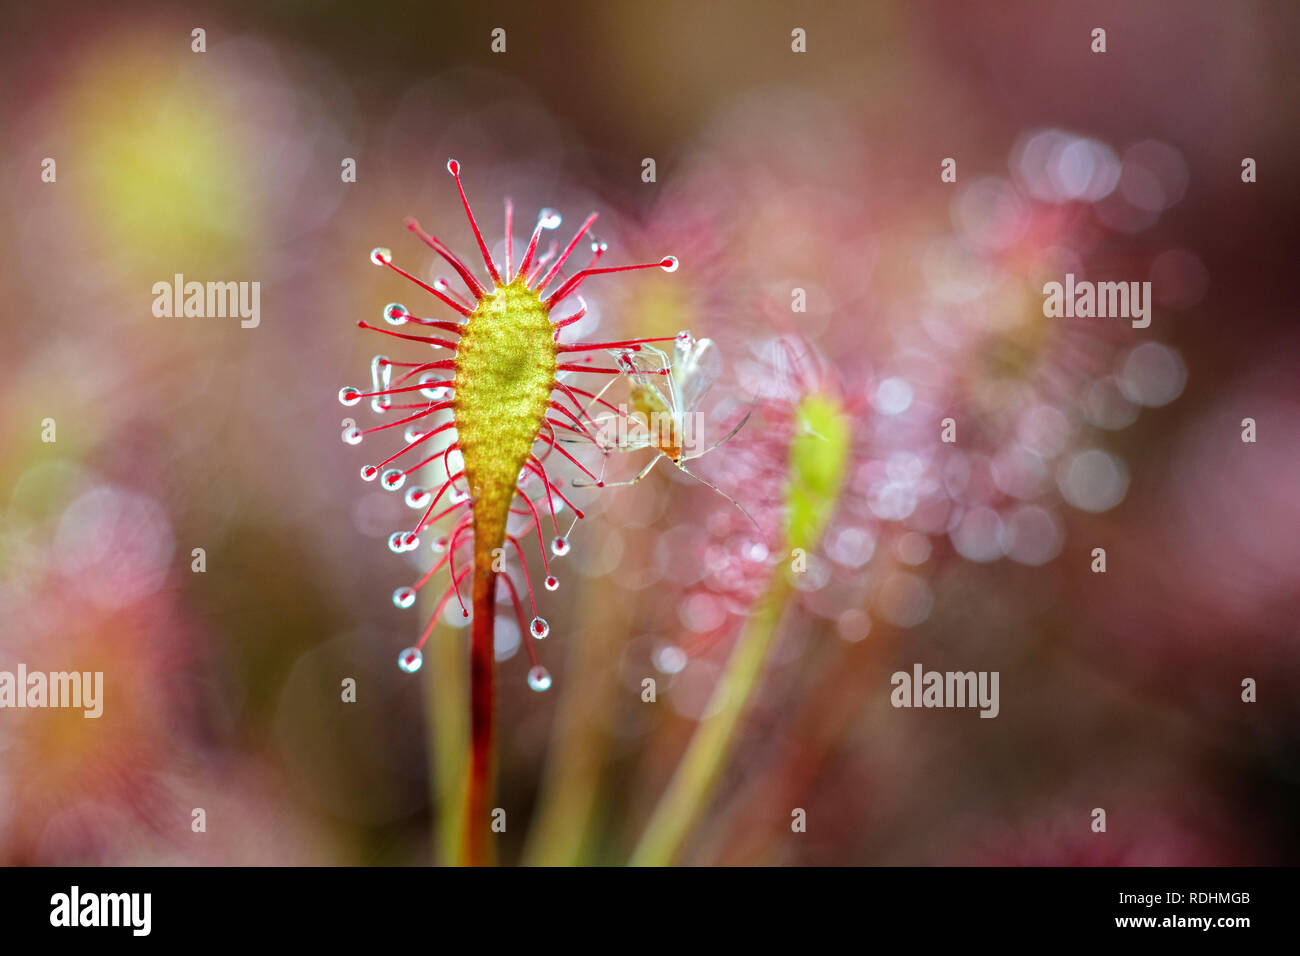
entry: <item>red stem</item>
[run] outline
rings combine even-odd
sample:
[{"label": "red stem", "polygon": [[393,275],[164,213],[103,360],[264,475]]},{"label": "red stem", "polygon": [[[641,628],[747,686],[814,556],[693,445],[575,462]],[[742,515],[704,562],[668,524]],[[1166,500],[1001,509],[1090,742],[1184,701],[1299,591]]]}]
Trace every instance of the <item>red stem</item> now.
[{"label": "red stem", "polygon": [[491,567],[491,556],[489,552],[483,562],[476,553],[472,599],[471,694],[471,731],[470,764],[462,856],[463,862],[470,866],[486,866],[492,861],[488,844],[494,756],[494,627],[497,574]]}]

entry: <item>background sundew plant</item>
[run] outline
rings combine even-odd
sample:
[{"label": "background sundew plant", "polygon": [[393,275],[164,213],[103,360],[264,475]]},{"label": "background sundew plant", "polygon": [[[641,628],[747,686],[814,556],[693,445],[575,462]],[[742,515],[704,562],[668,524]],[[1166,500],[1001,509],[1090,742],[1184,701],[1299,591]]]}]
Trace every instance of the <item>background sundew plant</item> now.
[{"label": "background sundew plant", "polygon": [[1300,218],[1294,4],[1099,0],[1086,4],[738,0],[414,5],[174,3],[49,3],[6,8],[0,46],[0,278],[0,865],[606,866],[1275,865],[1298,861],[1300,541],[1300,346],[1292,275]]}]

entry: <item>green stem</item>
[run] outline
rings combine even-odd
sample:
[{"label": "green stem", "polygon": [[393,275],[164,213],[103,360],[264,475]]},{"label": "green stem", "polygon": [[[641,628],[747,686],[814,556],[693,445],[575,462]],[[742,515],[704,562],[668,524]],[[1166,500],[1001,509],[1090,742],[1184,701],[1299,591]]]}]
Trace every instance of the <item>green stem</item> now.
[{"label": "green stem", "polygon": [[454,865],[458,861],[461,824],[464,812],[468,727],[467,719],[468,695],[466,680],[468,661],[465,653],[463,631],[438,624],[430,640],[431,660],[425,684],[426,719],[429,727],[430,787],[436,801],[435,857],[444,865]]},{"label": "green stem", "polygon": [[569,637],[569,659],[565,668],[565,684],[581,692],[562,694],[545,763],[546,771],[524,856],[526,866],[576,866],[588,862],[588,849],[592,841],[602,773],[609,739],[608,716],[614,699],[620,626],[631,614],[629,606],[636,596],[616,586],[611,590],[589,586],[584,589],[584,603],[575,618],[585,623]]},{"label": "green stem", "polygon": [[683,841],[702,811],[715,780],[729,755],[736,727],[760,678],[791,589],[783,571],[779,571],[739,637],[707,710],[711,715],[701,721],[630,860],[633,866],[665,866],[672,863]]},{"label": "green stem", "polygon": [[[780,566],[742,631],[710,703],[709,716],[700,722],[630,861],[635,865],[668,865],[673,861],[684,839],[703,809],[715,780],[728,757],[738,722],[757,684],[793,588],[788,575],[796,569]],[[832,394],[814,392],[803,397],[795,410],[797,426],[788,450],[788,480],[785,494],[787,510],[782,536],[782,551],[806,561],[807,553],[819,540],[833,512],[844,482],[852,436],[851,425],[838,399]]]}]

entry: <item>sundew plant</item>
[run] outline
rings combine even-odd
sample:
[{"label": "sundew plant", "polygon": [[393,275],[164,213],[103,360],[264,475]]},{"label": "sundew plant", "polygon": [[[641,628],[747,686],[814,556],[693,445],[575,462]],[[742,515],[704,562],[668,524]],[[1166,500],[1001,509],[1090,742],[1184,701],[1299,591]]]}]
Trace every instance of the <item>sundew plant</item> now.
[{"label": "sundew plant", "polygon": [[[549,624],[538,612],[523,539],[535,532],[544,587],[551,592],[560,586],[549,565],[542,513],[550,520],[552,555],[563,556],[571,548],[556,515],[566,507],[583,518],[547,468],[554,453],[595,483],[602,480],[569,450],[567,438],[597,443],[591,407],[598,404],[619,412],[597,392],[570,380],[580,376],[607,377],[624,374],[618,365],[599,365],[599,353],[627,354],[664,338],[598,342],[562,341],[565,331],[584,317],[587,308],[577,291],[590,276],[644,269],[676,270],[679,262],[671,255],[652,263],[599,267],[606,245],[590,239],[588,264],[568,274],[565,269],[597,217],[590,214],[561,252],[538,253],[542,233],[561,225],[558,213],[542,210],[520,263],[511,262],[512,204],[506,200],[504,263],[495,263],[472,212],[461,181],[459,162],[447,161],[489,278],[482,282],[461,257],[410,219],[406,227],[450,266],[464,288],[458,291],[447,278],[427,283],[395,264],[389,248],[371,251],[371,262],[406,277],[455,317],[420,317],[397,302],[383,308],[388,326],[422,329],[419,334],[358,322],[360,327],[433,352],[430,358],[399,361],[378,354],[371,362],[371,388],[343,387],[338,400],[349,408],[368,398],[376,414],[397,413],[397,418],[368,428],[350,427],[342,437],[354,446],[370,435],[404,427],[404,444],[381,461],[362,466],[361,477],[393,492],[427,465],[442,475],[436,488],[409,488],[405,501],[421,513],[413,527],[392,533],[388,548],[397,554],[419,548],[422,533],[444,518],[454,522],[450,535],[433,543],[443,556],[415,584],[399,588],[392,598],[399,607],[413,607],[418,593],[446,566],[450,579],[417,643],[399,653],[398,666],[410,673],[421,668],[424,644],[453,599],[471,624],[470,676],[471,740],[460,859],[471,866],[487,862],[494,733],[494,629],[498,591],[504,581],[530,656],[529,687],[545,692],[553,682],[532,644],[549,636]],[[531,617],[527,622],[520,595],[504,567],[511,554],[522,566]]]}]

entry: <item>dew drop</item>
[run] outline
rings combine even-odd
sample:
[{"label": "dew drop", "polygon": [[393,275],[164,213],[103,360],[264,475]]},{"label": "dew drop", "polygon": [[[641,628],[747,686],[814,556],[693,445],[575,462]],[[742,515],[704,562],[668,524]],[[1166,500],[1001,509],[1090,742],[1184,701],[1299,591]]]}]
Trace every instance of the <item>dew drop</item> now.
[{"label": "dew drop", "polygon": [[400,325],[405,324],[410,313],[408,311],[404,305],[394,302],[385,306],[383,314],[387,322],[392,325]]},{"label": "dew drop", "polygon": [[414,673],[420,669],[422,665],[422,653],[417,647],[408,647],[399,654],[398,661],[399,668],[406,673]]},{"label": "dew drop", "polygon": [[530,669],[527,676],[528,684],[531,689],[538,692],[543,692],[550,688],[552,684],[552,679],[550,673],[545,667],[539,665]]},{"label": "dew drop", "polygon": [[549,625],[547,621],[540,617],[534,617],[530,623],[530,631],[533,637],[539,640],[546,638],[549,634]]},{"label": "dew drop", "polygon": [[370,253],[370,260],[377,265],[386,265],[391,263],[392,254],[390,249],[383,247],[375,247]]},{"label": "dew drop", "polygon": [[421,375],[419,384],[422,386],[432,386],[421,389],[421,394],[425,397],[434,400],[440,400],[446,397],[448,390],[446,386],[439,384],[442,380],[438,378],[435,373],[425,373]]},{"label": "dew drop", "polygon": [[397,490],[401,488],[405,482],[406,478],[405,474],[401,471],[397,469],[389,469],[382,474],[381,485],[385,490]]},{"label": "dew drop", "polygon": [[340,389],[338,396],[341,404],[349,407],[357,405],[361,399],[361,394],[358,389],[349,386]]},{"label": "dew drop", "polygon": [[551,549],[554,555],[561,556],[568,554],[571,548],[570,544],[565,536],[555,536],[551,543]]},{"label": "dew drop", "polygon": [[372,378],[372,393],[371,406],[373,411],[378,414],[385,413],[391,404],[390,398],[380,393],[386,392],[390,387],[391,382],[392,366],[389,359],[381,355],[377,355],[372,358],[371,366]]},{"label": "dew drop", "polygon": [[377,466],[373,465],[366,465],[361,468],[360,473],[361,478],[366,481],[372,481],[379,475],[379,470]]},{"label": "dew drop", "polygon": [[559,580],[554,576],[547,576],[544,581],[544,585],[548,591],[556,591],[559,586]]},{"label": "dew drop", "polygon": [[394,591],[392,599],[395,606],[399,608],[409,608],[415,603],[416,597],[416,593],[414,589],[410,587],[400,587]]},{"label": "dew drop", "polygon": [[660,267],[666,272],[671,273],[676,271],[679,266],[679,260],[674,256],[665,256],[660,263]]}]

